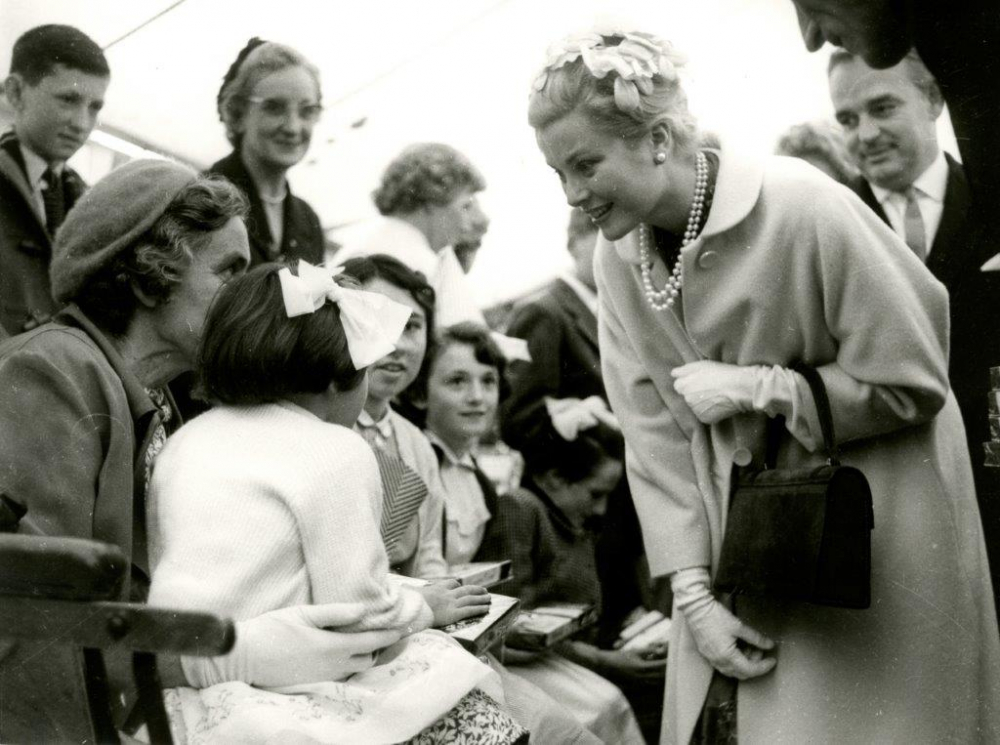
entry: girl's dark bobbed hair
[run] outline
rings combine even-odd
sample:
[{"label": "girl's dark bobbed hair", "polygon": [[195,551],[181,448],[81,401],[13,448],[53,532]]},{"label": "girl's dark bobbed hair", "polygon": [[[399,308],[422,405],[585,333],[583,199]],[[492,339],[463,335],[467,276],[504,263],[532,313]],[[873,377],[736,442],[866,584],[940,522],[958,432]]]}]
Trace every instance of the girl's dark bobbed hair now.
[{"label": "girl's dark bobbed hair", "polygon": [[[198,358],[199,395],[210,401],[234,405],[243,405],[273,402],[294,394],[323,392],[332,384],[341,391],[353,390],[364,378],[365,369],[356,370],[350,356],[337,305],[328,301],[313,313],[289,318],[285,310],[278,273],[286,265],[271,263],[260,265],[226,284],[220,291],[207,317]],[[338,276],[335,281],[346,286],[357,286],[352,280]]]}]

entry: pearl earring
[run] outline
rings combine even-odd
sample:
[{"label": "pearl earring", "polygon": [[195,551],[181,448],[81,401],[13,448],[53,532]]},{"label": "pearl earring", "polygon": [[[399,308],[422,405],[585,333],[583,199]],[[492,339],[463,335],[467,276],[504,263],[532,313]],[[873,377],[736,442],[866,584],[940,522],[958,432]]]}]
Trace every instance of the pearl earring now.
[{"label": "pearl earring", "polygon": [[659,164],[663,164],[666,160],[666,154],[663,152],[657,152],[655,156],[655,162]]}]

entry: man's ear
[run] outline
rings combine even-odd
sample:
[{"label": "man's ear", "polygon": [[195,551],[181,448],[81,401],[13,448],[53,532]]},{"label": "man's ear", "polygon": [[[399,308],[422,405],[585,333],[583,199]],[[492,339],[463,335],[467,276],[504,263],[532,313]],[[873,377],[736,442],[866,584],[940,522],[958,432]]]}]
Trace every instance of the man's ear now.
[{"label": "man's ear", "polygon": [[8,76],[4,82],[3,91],[12,108],[17,112],[21,111],[23,107],[23,91],[25,83],[23,79],[19,73],[13,73]]},{"label": "man's ear", "polygon": [[935,121],[940,117],[943,112],[945,101],[938,86],[935,82],[931,82],[925,88],[924,92],[927,99],[930,110],[931,117]]}]

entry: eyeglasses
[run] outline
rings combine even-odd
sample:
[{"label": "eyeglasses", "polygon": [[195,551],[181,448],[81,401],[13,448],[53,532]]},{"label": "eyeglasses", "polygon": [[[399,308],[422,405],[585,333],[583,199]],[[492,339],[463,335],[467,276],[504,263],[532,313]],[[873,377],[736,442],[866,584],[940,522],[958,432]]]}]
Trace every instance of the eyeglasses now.
[{"label": "eyeglasses", "polygon": [[[276,118],[287,118],[296,104],[286,99],[276,98],[265,98],[250,96],[245,99],[252,104],[257,105],[265,116]],[[320,117],[323,111],[323,106],[319,103],[298,103],[297,108],[297,113],[300,119],[309,123],[315,123]]]}]

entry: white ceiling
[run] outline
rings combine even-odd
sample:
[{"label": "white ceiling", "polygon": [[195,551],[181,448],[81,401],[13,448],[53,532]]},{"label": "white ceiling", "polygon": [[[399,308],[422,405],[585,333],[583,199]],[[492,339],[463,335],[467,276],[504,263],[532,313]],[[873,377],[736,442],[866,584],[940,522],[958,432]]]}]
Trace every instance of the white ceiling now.
[{"label": "white ceiling", "polygon": [[[524,116],[528,87],[548,43],[599,20],[624,19],[671,39],[690,57],[691,106],[704,124],[740,146],[766,152],[787,125],[828,114],[823,58],[804,53],[789,0],[266,0],[183,0],[173,8],[177,0],[0,0],[0,72],[8,68],[11,44],[23,31],[44,22],[68,23],[84,30],[108,50],[113,77],[101,125],[204,167],[229,150],[214,108],[220,79],[248,38],[255,35],[296,46],[321,69],[326,111],[305,162],[291,171],[292,188],[316,207],[326,227],[347,225],[375,214],[368,197],[384,165],[408,142],[431,140],[446,141],[465,151],[484,173],[489,185],[482,199],[493,223],[471,278],[485,304],[535,286],[566,265],[564,233],[567,211],[557,182],[537,152]],[[160,17],[121,41],[111,43],[165,10]]]}]

